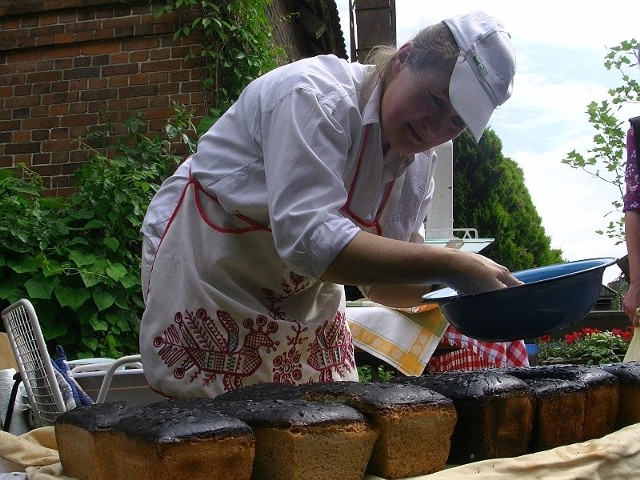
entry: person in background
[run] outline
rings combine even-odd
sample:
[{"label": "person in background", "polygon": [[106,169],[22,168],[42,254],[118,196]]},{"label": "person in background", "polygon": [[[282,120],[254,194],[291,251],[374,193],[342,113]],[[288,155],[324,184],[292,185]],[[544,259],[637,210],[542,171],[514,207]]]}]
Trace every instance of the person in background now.
[{"label": "person in background", "polygon": [[357,379],[353,342],[345,316],[345,285],[357,285],[367,297],[386,306],[414,306],[437,283],[470,293],[519,285],[508,269],[478,254],[427,245],[424,241],[424,223],[434,189],[435,148],[466,131],[478,142],[494,110],[511,96],[515,71],[515,54],[509,34],[495,17],[476,11],[428,27],[398,49],[377,48],[370,64],[349,63],[330,54],[305,59],[277,68],[249,84],[236,102],[199,140],[197,151],[162,186],[150,204],[144,220],[142,277],[145,305],[139,340],[146,378],[153,389],[169,397],[213,397],[225,391],[260,382],[300,383]]},{"label": "person in background", "polygon": [[[623,198],[623,210],[625,218],[625,238],[628,257],[629,273],[628,277],[629,288],[623,299],[623,309],[635,327],[639,325],[638,309],[640,305],[640,187],[638,161],[638,152],[636,138],[633,126],[633,118],[632,124],[627,133],[627,159],[625,169],[625,183],[626,189]],[[636,117],[635,121],[640,122],[640,117]]]},{"label": "person in background", "polygon": [[[626,146],[627,158],[625,169],[625,193],[623,197],[623,210],[625,217],[625,238],[628,260],[628,272],[627,279],[629,283],[629,288],[623,299],[623,310],[628,316],[633,326],[638,328],[640,320],[639,316],[640,310],[640,173],[638,153],[640,142],[640,117],[630,118],[630,126],[627,133],[627,142]],[[637,67],[640,67],[640,47],[635,54],[638,61]],[[635,340],[634,345],[639,341]]]}]

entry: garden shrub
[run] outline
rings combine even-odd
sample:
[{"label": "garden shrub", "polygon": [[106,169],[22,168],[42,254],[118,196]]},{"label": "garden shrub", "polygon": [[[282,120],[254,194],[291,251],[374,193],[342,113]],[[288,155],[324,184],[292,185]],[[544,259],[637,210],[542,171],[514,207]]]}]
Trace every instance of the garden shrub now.
[{"label": "garden shrub", "polygon": [[34,304],[46,341],[63,346],[70,358],[97,357],[116,357],[138,351],[137,337],[139,322],[143,308],[140,279],[140,229],[147,206],[162,182],[183,159],[170,151],[170,141],[177,137],[193,145],[187,134],[190,128],[190,112],[178,107],[163,134],[146,135],[139,129],[144,123],[140,113],[124,121],[128,134],[111,140],[108,133],[94,133],[92,140],[99,136],[109,145],[103,153],[92,149],[92,156],[78,171],[75,192],[67,197],[45,197],[41,177],[21,164],[17,171],[0,170],[0,195],[3,199],[3,214],[0,218],[0,300],[2,308],[21,298],[27,298]]}]

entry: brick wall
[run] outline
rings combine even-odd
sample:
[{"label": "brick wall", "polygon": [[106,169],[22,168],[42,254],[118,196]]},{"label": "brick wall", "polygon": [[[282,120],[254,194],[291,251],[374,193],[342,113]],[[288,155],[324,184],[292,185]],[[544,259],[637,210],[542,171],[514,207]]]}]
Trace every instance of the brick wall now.
[{"label": "brick wall", "polygon": [[50,195],[66,194],[72,191],[75,170],[88,156],[75,139],[83,137],[108,116],[117,122],[137,111],[143,111],[149,131],[160,131],[173,111],[173,102],[190,106],[194,109],[196,121],[206,113],[203,85],[204,70],[197,60],[183,61],[190,45],[184,42],[176,44],[172,38],[180,19],[176,16],[155,18],[154,11],[165,2],[142,0],[0,0],[0,168],[13,168],[19,163],[24,163],[42,176]]}]

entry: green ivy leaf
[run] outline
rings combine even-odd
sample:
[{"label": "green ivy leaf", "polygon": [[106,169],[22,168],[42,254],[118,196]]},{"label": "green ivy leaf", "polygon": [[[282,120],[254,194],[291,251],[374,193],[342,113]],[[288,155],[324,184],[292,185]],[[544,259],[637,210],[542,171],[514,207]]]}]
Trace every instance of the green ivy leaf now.
[{"label": "green ivy leaf", "polygon": [[59,282],[58,278],[54,277],[46,280],[44,279],[30,279],[25,282],[25,288],[29,297],[33,299],[51,299],[52,293]]},{"label": "green ivy leaf", "polygon": [[99,343],[97,339],[93,337],[83,337],[81,341],[83,345],[84,345],[88,348],[93,352],[97,351],[99,347]]},{"label": "green ivy leaf", "polygon": [[84,228],[88,230],[95,229],[103,228],[105,223],[99,220],[94,219],[87,222],[84,226]]},{"label": "green ivy leaf", "polygon": [[83,281],[83,283],[86,288],[90,288],[95,286],[99,284],[101,280],[100,276],[94,272],[87,271],[82,269],[79,273]]},{"label": "green ivy leaf", "polygon": [[68,287],[60,286],[54,289],[56,298],[62,307],[68,306],[75,311],[87,301],[91,296],[88,289],[84,289],[70,288]]},{"label": "green ivy leaf", "polygon": [[98,289],[94,289],[92,293],[92,297],[98,308],[98,311],[102,311],[105,310],[113,305],[115,300],[111,293]]},{"label": "green ivy leaf", "polygon": [[63,323],[56,322],[54,323],[50,323],[42,324],[43,337],[50,341],[62,338],[67,334],[68,330],[68,326]]},{"label": "green ivy leaf", "polygon": [[88,254],[76,250],[72,250],[69,254],[69,258],[79,267],[81,267],[94,264],[96,260],[96,256],[92,254]]},{"label": "green ivy leaf", "polygon": [[117,251],[119,246],[120,246],[120,242],[115,238],[111,237],[106,237],[108,238],[103,239],[103,243],[109,248],[113,251],[115,252]]},{"label": "green ivy leaf", "polygon": [[95,316],[91,316],[88,320],[92,328],[96,331],[107,331],[108,329],[108,324],[105,322],[99,319]]},{"label": "green ivy leaf", "polygon": [[30,273],[37,272],[39,268],[39,263],[36,258],[32,257],[19,257],[19,259],[8,259],[6,263],[12,270],[18,273]]},{"label": "green ivy leaf", "polygon": [[23,290],[19,289],[16,285],[6,282],[0,282],[0,298],[8,300],[9,303],[13,303],[18,300],[26,296]]},{"label": "green ivy leaf", "polygon": [[128,275],[126,275],[120,279],[121,284],[126,288],[128,289],[137,285],[139,285],[140,281],[139,276],[137,275],[133,275],[129,273],[126,274]]},{"label": "green ivy leaf", "polygon": [[109,267],[106,270],[107,275],[114,280],[119,280],[127,275],[127,269],[121,264],[114,264]]}]

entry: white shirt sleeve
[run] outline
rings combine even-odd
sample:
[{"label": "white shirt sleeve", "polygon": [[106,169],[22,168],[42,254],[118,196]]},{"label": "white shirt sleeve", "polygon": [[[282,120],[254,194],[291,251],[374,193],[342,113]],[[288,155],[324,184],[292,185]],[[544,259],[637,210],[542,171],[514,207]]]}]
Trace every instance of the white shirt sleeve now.
[{"label": "white shirt sleeve", "polygon": [[[360,130],[361,124],[357,107],[346,96],[340,97],[339,91],[333,90],[329,96],[320,95],[316,89],[298,88],[276,103],[273,109],[264,113],[261,125],[269,214],[275,245],[280,255],[289,266],[304,274],[319,277],[338,254],[359,231],[358,227],[340,213],[340,208],[346,203],[347,195],[343,179],[351,147],[358,148],[351,144],[350,120],[355,121]],[[349,120],[346,115],[356,116]]]}]

